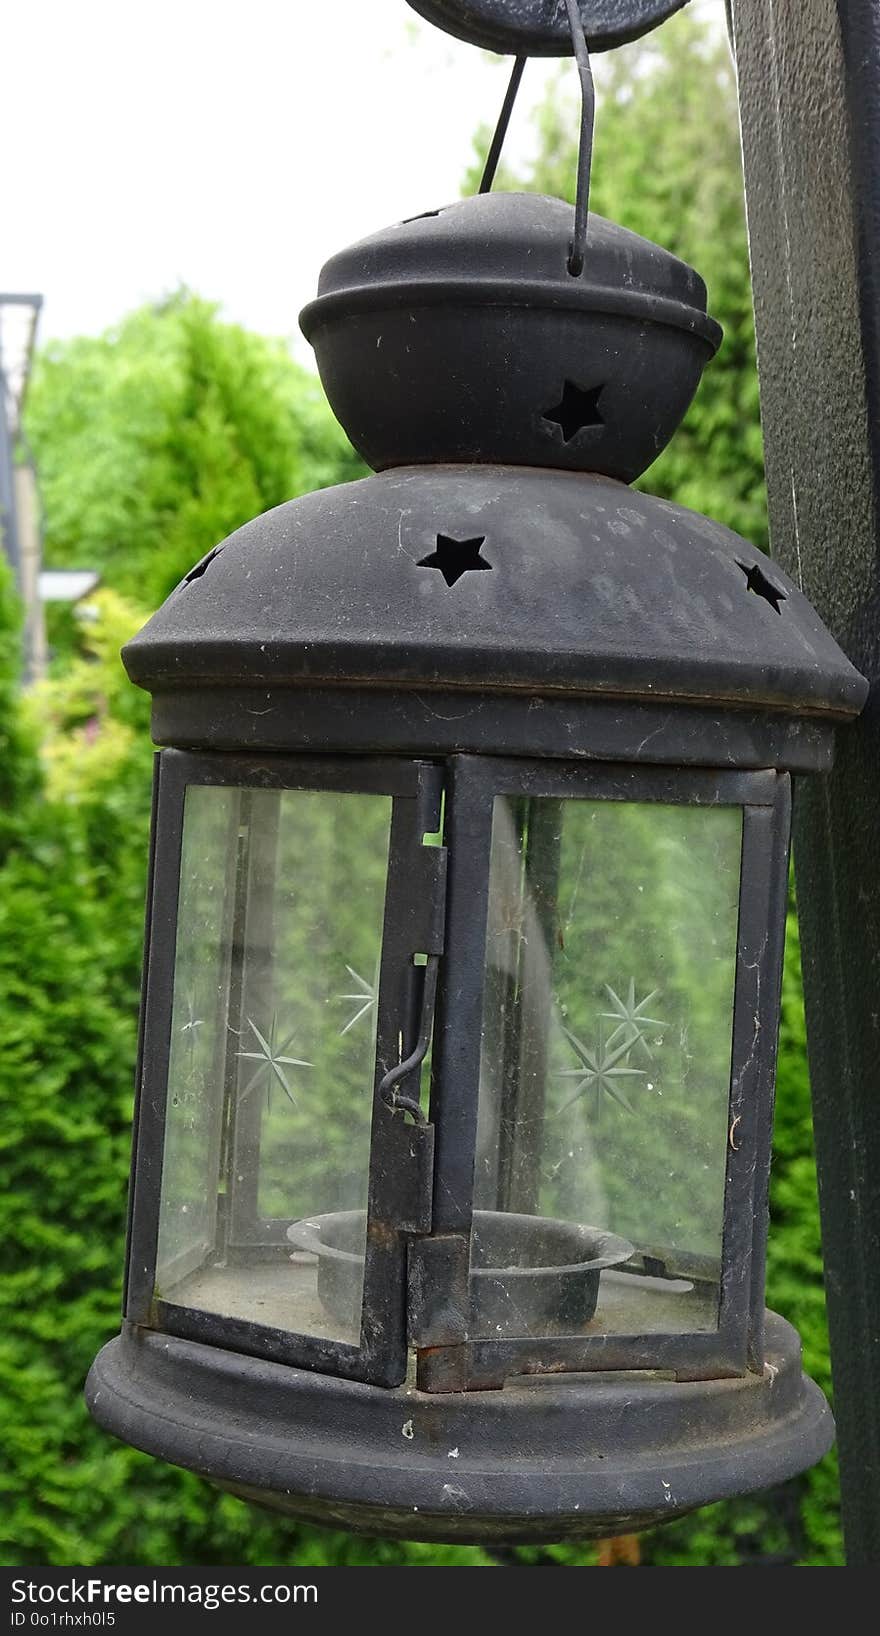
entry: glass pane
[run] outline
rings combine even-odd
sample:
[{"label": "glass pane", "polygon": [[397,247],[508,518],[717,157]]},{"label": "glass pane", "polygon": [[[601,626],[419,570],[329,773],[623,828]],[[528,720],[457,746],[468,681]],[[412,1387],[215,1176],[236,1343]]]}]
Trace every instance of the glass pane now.
[{"label": "glass pane", "polygon": [[475,1335],[682,1333],[715,1329],[718,1321],[742,829],[742,809],[504,797],[494,805],[471,1284]]},{"label": "glass pane", "polygon": [[157,1280],[161,1294],[206,1260],[215,1242],[223,1106],[222,1095],[224,1052],[219,1022],[225,1014],[229,975],[227,930],[237,827],[238,792],[230,789],[193,787],[187,793],[181,863],[173,1015],[171,1032]]},{"label": "glass pane", "polygon": [[[164,1300],[297,1333],[357,1342],[360,1336],[378,988],[391,812],[390,797],[317,791],[241,790],[191,786],[186,797],[167,1123],[159,1241],[158,1292]],[[201,1117],[180,1120],[175,1099],[188,1051],[197,1063]]]}]

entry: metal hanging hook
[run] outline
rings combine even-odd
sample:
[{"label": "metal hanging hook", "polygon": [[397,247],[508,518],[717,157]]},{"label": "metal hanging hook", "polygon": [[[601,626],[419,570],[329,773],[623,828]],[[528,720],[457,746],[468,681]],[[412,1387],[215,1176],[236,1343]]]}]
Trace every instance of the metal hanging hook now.
[{"label": "metal hanging hook", "polygon": [[[595,116],[595,89],[589,52],[578,0],[565,0],[573,51],[577,65],[581,89],[581,123],[579,141],[574,233],[568,261],[568,272],[577,278],[584,269],[588,231],[589,201]],[[478,192],[483,195],[491,191],[527,59],[523,56],[516,56],[503,103],[487,156]]]},{"label": "metal hanging hook", "polygon": [[515,102],[527,60],[526,56],[518,56],[515,60],[502,107],[485,163],[484,169],[478,191],[482,195],[491,191],[502,149],[506,136]]},{"label": "metal hanging hook", "polygon": [[569,273],[576,278],[584,269],[588,228],[590,187],[595,116],[595,89],[588,46],[583,26],[578,0],[566,0],[573,50],[577,65],[581,88],[582,112],[579,144],[574,233],[568,264]]}]

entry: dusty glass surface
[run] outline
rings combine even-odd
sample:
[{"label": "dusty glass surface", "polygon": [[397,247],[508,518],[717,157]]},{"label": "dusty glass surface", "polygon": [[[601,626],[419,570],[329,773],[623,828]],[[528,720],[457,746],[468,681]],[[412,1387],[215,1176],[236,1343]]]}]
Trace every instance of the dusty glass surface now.
[{"label": "dusty glass surface", "polygon": [[161,1293],[204,1262],[215,1242],[223,1106],[224,1044],[220,1023],[226,1012],[229,973],[227,927],[234,869],[239,792],[231,789],[192,787],[187,792],[182,850],[162,1183],[157,1282]]},{"label": "dusty glass surface", "polygon": [[742,830],[741,808],[498,797],[494,810],[475,1197],[476,1229],[472,1268],[473,1332],[484,1335],[680,1333],[715,1329],[718,1320]]},{"label": "dusty glass surface", "polygon": [[[390,797],[317,791],[239,790],[191,785],[186,796],[157,1277],[158,1294],[167,1301],[298,1333],[357,1342],[360,1331],[378,987],[391,809]],[[326,1281],[314,1248],[303,1248],[301,1223],[330,1214],[336,1219],[325,1232],[343,1244],[348,1256],[341,1279]]]}]

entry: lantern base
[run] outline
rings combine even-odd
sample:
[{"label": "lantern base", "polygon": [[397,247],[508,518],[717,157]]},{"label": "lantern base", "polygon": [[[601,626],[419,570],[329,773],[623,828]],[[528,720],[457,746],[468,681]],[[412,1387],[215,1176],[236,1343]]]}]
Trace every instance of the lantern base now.
[{"label": "lantern base", "polygon": [[276,1364],[154,1332],[127,1329],[102,1349],[89,1374],[85,1395],[92,1415],[105,1429],[146,1452],[196,1472],[239,1496],[307,1521],[377,1535],[452,1542],[532,1542],[635,1532],[711,1502],[777,1484],[821,1459],[833,1442],[832,1414],[820,1390],[802,1373],[799,1337],[783,1319],[768,1313],[765,1372],[734,1379],[682,1383],[647,1372],[520,1377],[498,1390],[427,1396],[409,1385],[389,1390]]}]

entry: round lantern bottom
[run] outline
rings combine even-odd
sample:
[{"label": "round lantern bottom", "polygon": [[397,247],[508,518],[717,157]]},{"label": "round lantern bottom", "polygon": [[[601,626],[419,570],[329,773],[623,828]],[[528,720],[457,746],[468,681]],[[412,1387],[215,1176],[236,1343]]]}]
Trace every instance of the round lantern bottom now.
[{"label": "round lantern bottom", "polygon": [[148,1453],[192,1470],[243,1498],[308,1521],[380,1535],[451,1542],[533,1542],[634,1532],[713,1501],[777,1484],[820,1460],[834,1441],[832,1414],[820,1390],[802,1373],[799,1337],[783,1319],[768,1313],[765,1373],[734,1379],[682,1383],[642,1373],[519,1378],[500,1390],[427,1396],[409,1385],[390,1390],[284,1366],[154,1332],[128,1330],[103,1348],[89,1374],[85,1392],[91,1413],[105,1429]]}]

